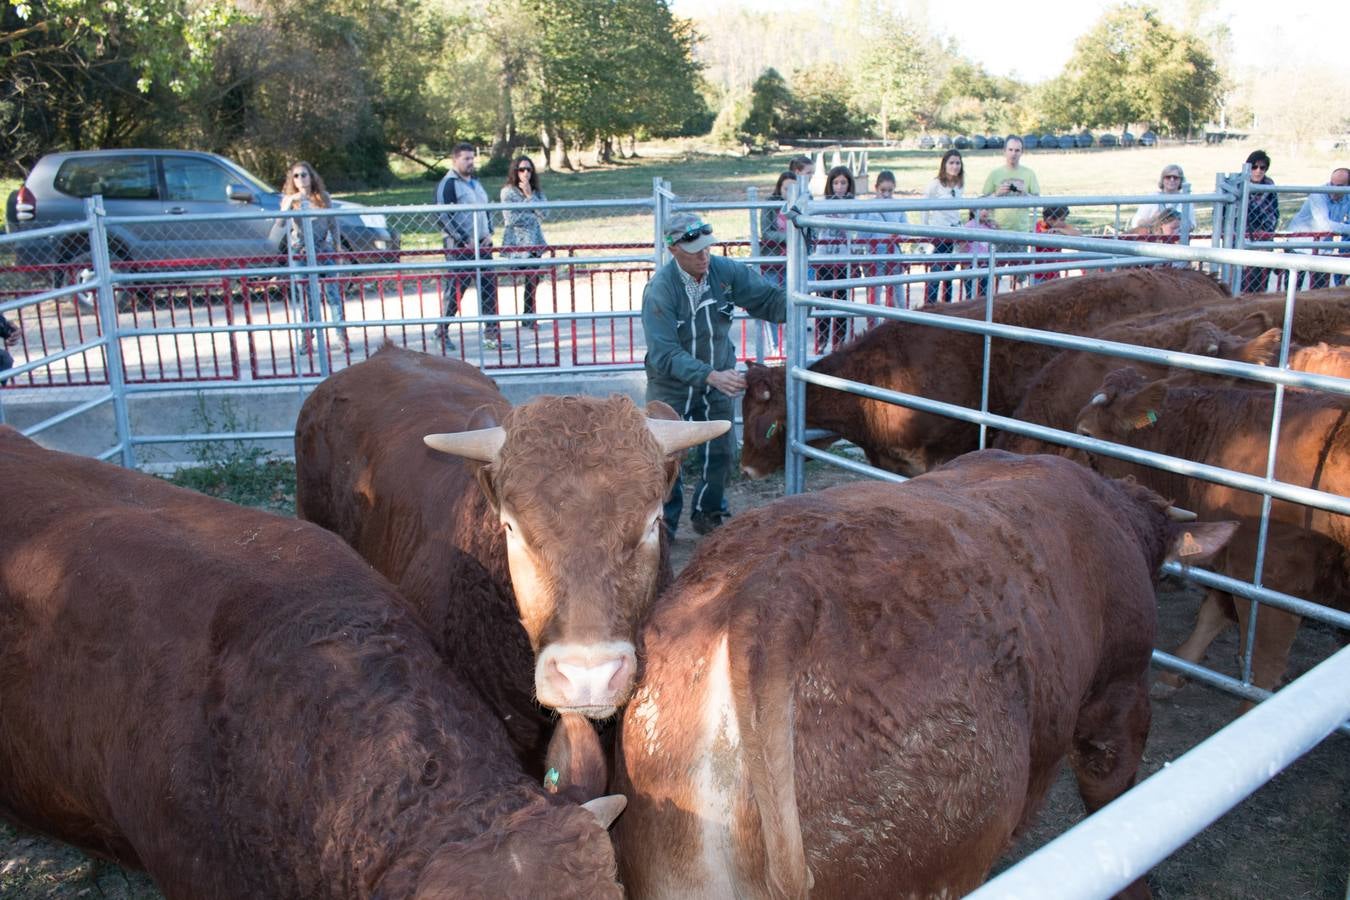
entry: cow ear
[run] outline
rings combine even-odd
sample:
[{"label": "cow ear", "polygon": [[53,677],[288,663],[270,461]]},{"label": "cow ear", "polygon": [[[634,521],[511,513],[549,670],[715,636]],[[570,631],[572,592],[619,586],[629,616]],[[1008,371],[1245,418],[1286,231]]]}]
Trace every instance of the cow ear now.
[{"label": "cow ear", "polygon": [[1273,328],[1264,332],[1255,338],[1243,344],[1238,350],[1234,356],[1236,360],[1253,364],[1269,366],[1274,365],[1278,359],[1281,341],[1281,330]]},{"label": "cow ear", "polygon": [[1222,550],[1229,542],[1239,527],[1239,523],[1234,521],[1207,523],[1191,523],[1183,525],[1173,525],[1169,530],[1169,546],[1164,560],[1171,562],[1178,562],[1184,565],[1194,565],[1206,562]]},{"label": "cow ear", "polygon": [[1231,330],[1233,334],[1242,337],[1255,337],[1271,328],[1272,324],[1270,317],[1266,312],[1258,310],[1248,315]]},{"label": "cow ear", "polygon": [[646,414],[648,418],[655,419],[679,421],[681,417],[669,404],[658,400],[652,400],[647,403],[645,407]]},{"label": "cow ear", "polygon": [[1121,404],[1117,424],[1124,427],[1125,432],[1147,428],[1157,422],[1167,395],[1167,384],[1163,381],[1156,381],[1147,385],[1125,398]]},{"label": "cow ear", "polygon": [[608,768],[599,737],[594,726],[587,717],[574,713],[563,713],[556,724],[546,752],[544,787],[549,793],[559,793],[581,802],[601,796],[607,787]]},{"label": "cow ear", "polygon": [[479,486],[489,503],[494,513],[500,516],[500,505],[493,481],[491,467],[487,465],[477,466],[476,476]]},{"label": "cow ear", "polygon": [[608,829],[626,806],[627,802],[626,798],[623,794],[605,795],[586,802],[580,805],[591,812],[603,827]]}]

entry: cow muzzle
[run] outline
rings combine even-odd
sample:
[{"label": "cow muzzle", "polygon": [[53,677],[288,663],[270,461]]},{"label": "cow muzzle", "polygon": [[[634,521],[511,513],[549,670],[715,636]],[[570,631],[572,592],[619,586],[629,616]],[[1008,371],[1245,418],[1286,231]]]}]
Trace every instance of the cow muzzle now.
[{"label": "cow muzzle", "polygon": [[568,643],[552,643],[539,654],[536,666],[536,694],[541,705],[566,713],[574,713],[597,719],[611,717],[628,698],[633,686],[636,668],[636,657],[633,645],[626,641],[611,641],[588,644]]}]

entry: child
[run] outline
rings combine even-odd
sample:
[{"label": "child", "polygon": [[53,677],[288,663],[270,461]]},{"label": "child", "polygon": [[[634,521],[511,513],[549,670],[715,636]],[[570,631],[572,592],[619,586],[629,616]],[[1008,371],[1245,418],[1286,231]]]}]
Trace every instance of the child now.
[{"label": "child", "polygon": [[[1040,234],[1078,235],[1082,233],[1075,227],[1068,223],[1069,209],[1064,206],[1047,206],[1043,208],[1041,219],[1035,224],[1035,232]],[[1033,276],[1033,283],[1041,283],[1059,277],[1060,272],[1037,272]],[[1046,253],[1057,252],[1057,248],[1039,247],[1033,247],[1033,251],[1039,253]],[[1038,259],[1038,263],[1050,262],[1050,260]]]},{"label": "child", "polygon": [[[981,229],[998,230],[999,226],[994,219],[990,209],[983,208],[970,210],[970,218],[962,226],[969,229]],[[982,241],[971,241],[966,246],[966,251],[975,256],[970,268],[977,268],[985,264],[990,248],[990,243]],[[967,299],[977,299],[983,297],[986,275],[965,279],[965,291]]]}]

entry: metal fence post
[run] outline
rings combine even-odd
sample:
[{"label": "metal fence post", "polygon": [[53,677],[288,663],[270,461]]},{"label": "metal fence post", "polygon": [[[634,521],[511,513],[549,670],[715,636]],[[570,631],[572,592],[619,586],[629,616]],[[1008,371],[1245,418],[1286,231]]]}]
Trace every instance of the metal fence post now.
[{"label": "metal fence post", "polygon": [[[785,336],[786,375],[785,380],[786,422],[785,493],[789,495],[800,493],[804,490],[804,455],[793,448],[793,443],[804,441],[806,385],[792,376],[792,369],[806,367],[807,327],[807,305],[794,302],[794,296],[805,292],[809,271],[807,261],[809,245],[804,231],[797,226],[794,216],[790,215],[787,233],[786,286],[788,298],[788,318]],[[808,214],[810,201],[809,184],[804,175],[799,175],[795,195],[792,202],[794,207]]]},{"label": "metal fence post", "polygon": [[131,438],[126,387],[120,343],[118,314],[113,287],[110,256],[102,194],[96,194],[85,201],[86,214],[89,221],[91,258],[96,273],[97,293],[97,306],[105,344],[105,368],[112,397],[115,423],[123,467],[135,468],[137,464]]},{"label": "metal fence post", "polygon": [[[1235,215],[1236,225],[1234,236],[1234,248],[1239,249],[1247,249],[1246,242],[1251,181],[1250,176],[1250,164],[1246,163],[1243,168],[1241,175],[1242,183],[1239,194],[1239,206]],[[1234,277],[1231,289],[1235,295],[1240,293],[1244,274],[1244,267],[1239,265],[1234,267]]]},{"label": "metal fence post", "polygon": [[[748,208],[749,220],[749,251],[752,258],[761,256],[762,251],[759,224],[759,210],[753,206],[758,200],[758,188],[750,185],[746,190],[747,201],[752,205]],[[767,344],[765,335],[767,329],[773,327],[770,323],[756,320],[755,324],[754,343],[754,352],[757,361],[762,362],[764,358]],[[763,277],[763,270],[761,265],[756,263],[753,268],[756,273]]]},{"label": "metal fence post", "polygon": [[[305,216],[300,221],[304,246],[306,263],[311,269],[306,279],[308,294],[306,306],[312,324],[322,323],[323,313],[323,303],[321,297],[312,217]],[[318,340],[320,374],[326,379],[331,373],[331,366],[329,358],[329,334],[327,329],[317,327],[306,331],[306,346],[313,338]]]}]

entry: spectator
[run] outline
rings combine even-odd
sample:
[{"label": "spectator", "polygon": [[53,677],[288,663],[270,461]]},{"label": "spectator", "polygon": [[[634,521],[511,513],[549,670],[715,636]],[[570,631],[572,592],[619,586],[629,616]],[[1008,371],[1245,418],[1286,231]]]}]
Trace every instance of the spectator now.
[{"label": "spectator", "polygon": [[0,372],[4,372],[13,366],[14,360],[7,348],[18,343],[21,337],[21,331],[9,321],[4,315],[0,313]]},{"label": "spectator", "polygon": [[[787,224],[785,213],[785,204],[795,189],[796,177],[791,171],[784,171],[779,175],[773,191],[767,199],[776,202],[775,206],[763,208],[760,212],[760,255],[765,256],[781,256],[785,253]],[[775,284],[783,284],[785,280],[785,266],[781,264],[763,264],[760,269],[764,278]]]},{"label": "spectator", "polygon": [[[1289,231],[1297,233],[1315,233],[1322,239],[1334,242],[1350,234],[1350,194],[1346,193],[1311,193],[1289,223]],[[1314,289],[1339,284],[1339,278],[1333,278],[1327,273],[1309,273],[1309,286]],[[1331,174],[1327,185],[1337,187],[1350,186],[1350,168],[1336,168]],[[1308,250],[1299,250],[1304,253],[1313,252]]]},{"label": "spectator", "polygon": [[[1196,226],[1193,203],[1169,200],[1164,202],[1140,205],[1129,223],[1130,234],[1174,236],[1180,232],[1183,219],[1188,233],[1193,232]],[[1158,184],[1160,191],[1165,194],[1180,194],[1184,183],[1184,173],[1181,166],[1171,163],[1162,170]]]},{"label": "spectator", "polygon": [[[970,229],[1000,230],[990,208],[971,209],[969,220],[964,223],[964,227]],[[984,241],[971,241],[966,244],[965,250],[974,257],[970,267],[977,268],[987,264],[991,243]],[[966,298],[978,299],[983,297],[986,278],[988,272],[965,280]]]},{"label": "spectator", "polygon": [[[901,253],[901,236],[874,234],[866,237],[872,255]],[[891,170],[881,170],[874,181],[874,199],[888,201],[893,199],[896,188],[896,178]],[[863,213],[860,219],[896,224],[906,224],[910,221],[905,211],[901,210]],[[888,261],[877,264],[873,269],[872,274],[886,276],[900,273],[906,270],[905,264],[897,261]],[[887,285],[884,290],[888,297],[894,297],[895,285]],[[870,302],[877,302],[875,298]]]},{"label": "spectator", "polygon": [[[281,212],[306,210],[312,208],[331,208],[332,201],[321,177],[308,162],[298,161],[289,167],[279,207]],[[336,252],[340,246],[339,223],[337,217],[315,217],[308,219],[312,224],[315,257],[317,262],[330,266],[335,264]],[[289,217],[288,258],[291,265],[308,265],[308,258],[304,237],[304,220],[300,217]],[[327,278],[323,280],[323,291],[335,322],[345,322],[342,294],[336,278]],[[312,322],[322,318],[318,297],[309,297],[306,314]],[[313,331],[307,329],[304,334],[303,351],[308,354],[313,348]],[[345,350],[350,348],[347,330],[340,327],[337,332]]]},{"label": "spectator", "polygon": [[[786,292],[754,274],[746,264],[708,252],[714,239],[711,226],[692,213],[675,213],[663,228],[664,240],[673,258],[650,279],[643,293],[642,320],[648,348],[644,361],[647,378],[647,399],[668,402],[684,419],[693,421],[734,420],[736,397],[745,390],[745,377],[737,370],[735,348],[729,336],[736,305],[757,318],[782,324],[786,319]],[[728,512],[724,493],[735,450],[734,430],[695,449],[699,478],[693,495],[692,526],[701,535],[719,527]],[[682,479],[678,475],[662,512],[671,538],[676,532],[684,500]]]},{"label": "spectator", "polygon": [[[815,352],[822,355],[836,348],[846,340],[849,320],[846,316],[832,315],[815,319]],[[843,228],[835,229],[823,228],[816,232],[816,251],[821,255],[848,257],[853,253],[853,232]],[[827,200],[853,199],[855,195],[855,182],[851,171],[845,166],[836,166],[827,173]],[[850,277],[850,267],[846,258],[844,262],[821,265],[816,271],[816,280],[838,280]],[[820,289],[819,295],[840,300],[848,300],[849,289]],[[845,217],[838,213],[831,213],[836,218]]]},{"label": "spectator", "polygon": [[[943,153],[936,177],[928,185],[924,194],[924,199],[948,199],[964,197],[964,174],[963,159],[959,150],[951,149]],[[957,209],[927,210],[922,213],[922,224],[957,228],[961,223],[961,211]],[[934,303],[944,299],[947,303],[955,300],[955,290],[954,281],[929,281],[925,287],[925,302]],[[946,239],[931,239],[934,254],[951,255],[955,246],[955,241]],[[934,263],[929,266],[929,272],[950,271],[954,266],[950,263]]]},{"label": "spectator", "polygon": [[[1080,235],[1081,231],[1067,221],[1070,213],[1068,206],[1051,205],[1043,208],[1041,219],[1036,223],[1035,232],[1039,234]],[[1040,283],[1060,277],[1059,272],[1050,271],[1033,274],[1033,283]],[[1044,253],[1057,252],[1056,248],[1040,247],[1033,247],[1035,251]],[[1036,262],[1052,262],[1052,260],[1041,259]]]},{"label": "spectator", "polygon": [[[1267,241],[1271,239],[1279,224],[1278,194],[1264,192],[1251,192],[1247,208],[1245,236],[1249,240]],[[1248,156],[1246,161],[1250,168],[1250,183],[1269,185],[1275,183],[1267,176],[1272,160],[1263,150],[1256,150]],[[1242,293],[1265,292],[1272,270],[1262,267],[1248,267],[1243,270],[1241,288]]]},{"label": "spectator", "polygon": [[[789,170],[795,177],[805,175],[809,191],[810,183],[814,178],[815,172],[815,164],[809,156],[800,155],[793,158],[789,163]],[[795,185],[791,193],[785,194],[785,199],[789,204],[793,200],[795,192]]]},{"label": "spectator", "polygon": [[[546,215],[543,210],[527,208],[534,204],[547,202],[547,198],[540,188],[539,175],[530,157],[520,156],[512,162],[500,194],[500,201],[505,204],[518,204],[526,208],[515,210],[503,210],[504,226],[502,244],[507,256],[520,259],[542,258],[547,244],[542,231],[541,219]],[[521,312],[525,317],[533,316],[536,311],[536,294],[540,276],[538,269],[531,268],[522,272],[524,298]],[[521,327],[537,330],[537,323],[532,317],[521,321]]]},{"label": "spectator", "polygon": [[[442,212],[440,221],[447,261],[490,258],[492,247],[492,226],[487,211]],[[473,144],[461,141],[452,148],[451,168],[438,184],[435,194],[435,204],[443,206],[482,204],[489,202],[486,191],[476,177],[476,153]],[[447,276],[443,296],[443,317],[450,318],[457,314],[464,289],[472,282],[476,284],[481,315],[495,317],[497,313],[497,276],[491,269],[456,269]],[[499,322],[493,320],[484,325],[484,349],[495,350],[512,346],[501,339]],[[454,342],[449,338],[448,324],[440,323],[434,333],[444,349],[455,349]]]},{"label": "spectator", "polygon": [[[1031,169],[1021,164],[1023,153],[1023,140],[1015,135],[1008,135],[1004,147],[1005,164],[992,170],[985,179],[982,194],[1000,197],[1019,197],[1027,195],[1040,195],[1041,191],[1037,177]],[[1032,227],[1032,209],[997,210],[994,217],[1000,228],[1019,231],[1030,231]]]}]

